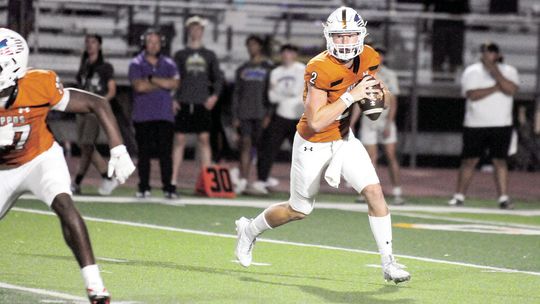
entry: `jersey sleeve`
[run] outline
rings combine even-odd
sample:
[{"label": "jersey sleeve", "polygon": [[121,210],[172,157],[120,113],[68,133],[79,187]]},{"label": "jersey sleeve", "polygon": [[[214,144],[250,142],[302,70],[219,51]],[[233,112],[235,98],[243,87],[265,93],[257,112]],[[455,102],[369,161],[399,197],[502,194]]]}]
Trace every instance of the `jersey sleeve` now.
[{"label": "jersey sleeve", "polygon": [[62,110],[66,107],[69,100],[69,93],[66,92],[60,79],[56,73],[52,71],[48,71],[45,77],[43,84],[49,103],[52,108],[56,110]]},{"label": "jersey sleeve", "polygon": [[331,81],[327,71],[323,69],[322,64],[318,61],[310,61],[306,67],[304,77],[305,82],[319,89],[324,90],[329,90]]},{"label": "jersey sleeve", "polygon": [[372,75],[376,75],[379,70],[380,64],[380,57],[377,51],[370,47],[366,46],[365,50],[363,51],[367,52],[368,64],[368,68],[367,70],[368,74]]}]

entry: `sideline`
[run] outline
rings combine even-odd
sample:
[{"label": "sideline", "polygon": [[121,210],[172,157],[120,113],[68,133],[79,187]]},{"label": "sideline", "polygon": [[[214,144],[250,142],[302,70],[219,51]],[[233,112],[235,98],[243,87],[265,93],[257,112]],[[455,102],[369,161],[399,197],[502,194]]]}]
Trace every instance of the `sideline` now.
[{"label": "sideline", "polygon": [[[216,233],[189,229],[185,229],[158,225],[115,220],[84,216],[85,221],[100,222],[127,226],[160,230],[178,232],[188,233],[207,236],[222,237],[227,238],[236,239],[236,235],[221,233]],[[536,276],[540,276],[540,272],[526,271],[482,265],[460,262],[449,261],[429,258],[419,257],[407,255],[395,255],[396,257],[405,258],[428,262],[468,267],[496,271],[496,272],[517,273],[526,274]],[[315,248],[366,254],[379,255],[379,253],[373,251],[354,249],[332,246],[321,245],[301,243],[260,238],[256,241],[278,244]],[[53,212],[31,209],[15,207],[13,211],[52,216],[56,216]]]}]

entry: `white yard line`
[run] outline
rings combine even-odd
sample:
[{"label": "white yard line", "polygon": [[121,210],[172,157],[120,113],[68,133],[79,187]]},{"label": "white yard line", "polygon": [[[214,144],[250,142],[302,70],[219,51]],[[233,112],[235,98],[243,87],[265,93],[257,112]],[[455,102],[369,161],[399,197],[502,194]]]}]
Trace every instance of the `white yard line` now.
[{"label": "white yard line", "polygon": [[[215,233],[211,232],[177,228],[157,225],[107,219],[85,216],[84,219],[88,221],[100,222],[135,227],[145,228],[168,231],[188,233],[200,235],[222,237],[235,239],[236,235],[221,233]],[[480,265],[468,263],[449,261],[413,256],[405,255],[395,255],[399,257],[411,259],[435,263],[454,265],[468,267],[504,272],[527,274],[536,276],[540,276],[540,272],[526,271],[504,268]],[[266,239],[261,238],[257,241],[279,244],[299,246],[304,247],[317,248],[342,251],[378,255],[380,254],[378,252],[363,250],[338,247],[285,241]],[[20,208],[14,208],[11,210],[35,214],[50,215],[56,215],[52,212],[32,209]]]},{"label": "white yard line", "polygon": [[531,229],[540,229],[540,225],[534,225],[514,223],[482,220],[474,219],[470,219],[454,217],[441,216],[425,214],[418,213],[402,212],[394,212],[391,214],[400,216],[418,218],[438,220],[466,223],[479,224],[486,224],[498,226],[511,227],[515,227]]},{"label": "white yard line", "polygon": [[0,288],[5,289],[15,290],[24,292],[29,293],[40,295],[61,299],[73,301],[77,301],[74,303],[88,303],[88,299],[81,297],[49,290],[34,288],[25,287],[6,283],[0,282]]},{"label": "white yard line", "polygon": [[[81,297],[59,292],[43,289],[33,288],[21,286],[0,282],[0,289],[14,290],[53,298],[66,300],[70,302],[61,301],[47,300],[42,300],[41,303],[58,303],[81,304],[88,304],[88,299],[84,297]],[[111,304],[139,304],[142,302],[130,301],[112,301]]]}]

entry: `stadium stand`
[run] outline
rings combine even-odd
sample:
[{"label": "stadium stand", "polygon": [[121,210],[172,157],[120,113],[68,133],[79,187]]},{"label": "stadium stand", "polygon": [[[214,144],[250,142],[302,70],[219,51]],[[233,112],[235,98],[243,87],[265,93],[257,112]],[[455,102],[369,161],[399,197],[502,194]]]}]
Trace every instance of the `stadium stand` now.
[{"label": "stadium stand", "polygon": [[[370,36],[374,42],[387,41],[390,54],[387,58],[388,65],[397,70],[402,86],[402,110],[398,117],[399,130],[408,130],[410,126],[409,97],[413,84],[413,58],[418,57],[418,84],[415,88],[420,100],[420,112],[431,107],[428,103],[446,98],[453,102],[455,106],[442,106],[442,112],[459,118],[464,108],[457,81],[458,74],[447,75],[447,81],[434,82],[430,71],[431,61],[429,19],[436,16],[424,14],[422,1],[404,0],[383,1],[297,0],[248,0],[188,1],[96,0],[91,2],[79,0],[34,0],[37,8],[36,28],[28,40],[33,52],[30,61],[30,65],[57,70],[67,83],[73,80],[76,71],[85,33],[96,32],[104,37],[104,51],[115,67],[117,80],[120,85],[127,85],[127,68],[131,57],[138,49],[136,27],[158,24],[168,26],[170,31],[175,34],[170,43],[172,53],[183,47],[184,31],[182,20],[193,14],[202,15],[210,21],[204,40],[205,45],[217,52],[227,79],[232,80],[236,66],[248,57],[244,44],[247,35],[254,33],[268,38],[275,43],[271,49],[279,49],[279,44],[291,41],[300,46],[304,54],[308,57],[324,48],[320,24],[329,11],[344,3],[358,8],[369,23]],[[519,14],[509,16],[488,16],[488,0],[470,0],[472,15],[466,17],[464,64],[468,65],[477,59],[479,43],[488,40],[495,40],[501,47],[507,60],[519,69],[522,79],[522,85],[517,100],[523,102],[533,100],[536,84],[540,5],[536,0],[519,0]],[[434,128],[427,123],[420,121],[419,138],[415,148],[420,154],[455,155],[459,153],[459,146],[447,144],[456,140],[459,124],[450,124],[444,129]],[[415,54],[415,18],[424,18],[428,27],[420,27],[418,54]],[[404,133],[402,147],[406,154],[413,148],[409,137]],[[0,5],[0,20],[5,20],[7,0],[1,0]],[[431,121],[431,118],[420,117],[420,120]]]}]

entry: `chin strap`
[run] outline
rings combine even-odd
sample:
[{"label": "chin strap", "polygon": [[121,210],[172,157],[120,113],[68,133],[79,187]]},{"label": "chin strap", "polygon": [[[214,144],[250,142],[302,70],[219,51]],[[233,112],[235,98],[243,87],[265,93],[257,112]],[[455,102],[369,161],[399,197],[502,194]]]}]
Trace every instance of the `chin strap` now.
[{"label": "chin strap", "polygon": [[17,81],[19,80],[16,80],[16,82],[12,91],[10,95],[4,98],[0,99],[0,105],[3,104],[3,108],[6,109],[8,109],[15,101],[17,97],[18,93],[18,86]]}]

